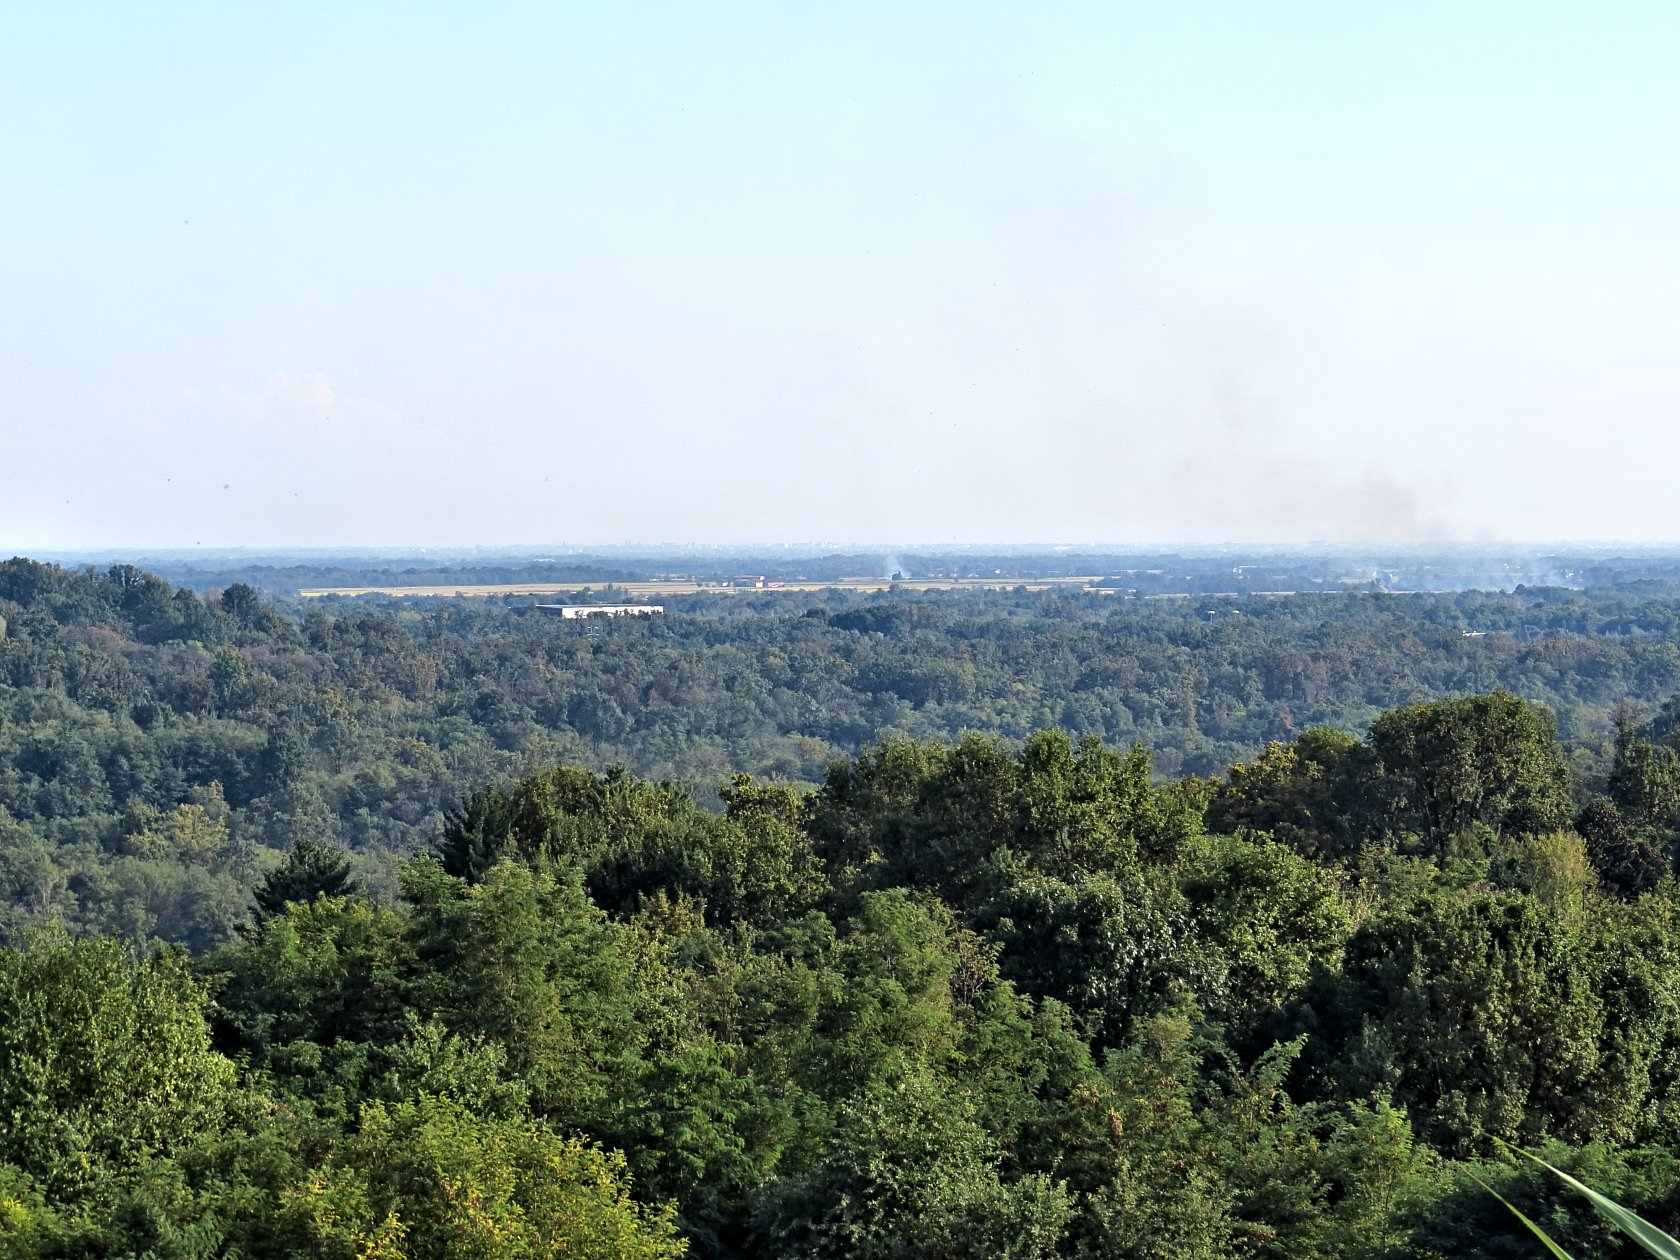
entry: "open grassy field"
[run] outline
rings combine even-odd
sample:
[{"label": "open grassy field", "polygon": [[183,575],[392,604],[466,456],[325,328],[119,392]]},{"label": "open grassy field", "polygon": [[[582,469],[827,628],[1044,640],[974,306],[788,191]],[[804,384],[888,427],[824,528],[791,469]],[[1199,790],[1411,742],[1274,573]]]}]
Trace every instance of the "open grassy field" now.
[{"label": "open grassy field", "polygon": [[304,598],[380,595],[399,597],[549,596],[582,591],[611,591],[627,597],[647,597],[703,594],[735,595],[774,591],[816,591],[835,589],[869,593],[895,588],[914,591],[972,589],[1087,589],[1101,578],[1092,576],[1021,580],[975,578],[892,581],[886,579],[856,578],[827,581],[790,581],[762,588],[736,587],[729,584],[677,580],[661,581],[525,583],[474,585],[369,586],[303,588],[297,593]]}]

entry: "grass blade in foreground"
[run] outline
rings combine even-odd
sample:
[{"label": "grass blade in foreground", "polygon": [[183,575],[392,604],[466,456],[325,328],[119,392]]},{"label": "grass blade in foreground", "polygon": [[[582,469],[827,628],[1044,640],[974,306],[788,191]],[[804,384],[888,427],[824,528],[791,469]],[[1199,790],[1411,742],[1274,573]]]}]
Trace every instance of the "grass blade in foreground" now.
[{"label": "grass blade in foreground", "polygon": [[[1603,1217],[1638,1243],[1647,1252],[1664,1260],[1680,1260],[1680,1241],[1566,1173],[1534,1155],[1505,1143],[1501,1144],[1549,1170],[1567,1184],[1584,1194]],[[1542,1234],[1543,1238],[1556,1254],[1564,1254]],[[1537,1227],[1523,1218],[1530,1228],[1540,1232]]]},{"label": "grass blade in foreground", "polygon": [[1556,1256],[1558,1260],[1574,1260],[1568,1252],[1552,1241],[1552,1236],[1535,1223],[1522,1214],[1522,1209],[1480,1178],[1473,1172],[1469,1177],[1507,1207],[1512,1215],[1524,1224],[1534,1236],[1546,1244],[1546,1250]]},{"label": "grass blade in foreground", "polygon": [[1472,1179],[1507,1208],[1519,1221],[1537,1237],[1552,1255],[1560,1260],[1573,1260],[1570,1256],[1539,1226],[1489,1184],[1470,1174]]}]

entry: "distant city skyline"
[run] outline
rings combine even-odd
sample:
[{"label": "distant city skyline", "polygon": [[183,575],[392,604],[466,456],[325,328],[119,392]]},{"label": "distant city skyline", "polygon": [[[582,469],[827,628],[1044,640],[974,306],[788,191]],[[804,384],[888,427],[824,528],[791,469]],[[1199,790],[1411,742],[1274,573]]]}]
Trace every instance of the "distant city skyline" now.
[{"label": "distant city skyline", "polygon": [[1515,544],[1580,538],[1654,544],[1680,539],[1669,484],[1680,457],[1680,259],[1671,242],[1680,172],[1666,157],[1680,104],[1680,9],[1653,3],[1352,7],[1324,3],[1140,5],[561,6],[502,4],[241,7],[72,3],[9,12],[0,57],[0,192],[1,550],[30,553],[119,548],[504,545],[560,537],[579,547],[803,537],[847,547],[976,544],[1014,536],[1050,545]]}]

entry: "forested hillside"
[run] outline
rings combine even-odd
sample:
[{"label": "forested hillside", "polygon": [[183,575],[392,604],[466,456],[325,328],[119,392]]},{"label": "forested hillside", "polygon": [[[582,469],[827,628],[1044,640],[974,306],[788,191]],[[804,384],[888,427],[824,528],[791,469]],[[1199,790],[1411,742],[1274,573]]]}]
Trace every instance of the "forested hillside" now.
[{"label": "forested hillside", "polygon": [[0,880],[0,1256],[651,1257],[1511,1257],[1537,1254],[1488,1182],[1584,1257],[1623,1255],[1583,1201],[1498,1157],[1495,1138],[1536,1148],[1671,1229],[1680,1221],[1680,735],[1673,602],[1612,593],[1335,597],[1199,605],[1092,596],[752,597],[673,608],[663,619],[581,627],[494,604],[289,607],[236,584],[208,600],[131,569],[77,573],[17,560],[0,568]]},{"label": "forested hillside", "polygon": [[1146,745],[1161,775],[1211,774],[1316,724],[1362,732],[1381,709],[1437,696],[1504,688],[1550,707],[1576,769],[1588,776],[1606,770],[1611,711],[1630,698],[1649,714],[1680,685],[1680,600],[1611,591],[1190,601],[996,592],[873,597],[778,594],[673,600],[664,618],[592,628],[527,614],[523,601],[338,601],[277,606],[238,582],[204,598],[130,567],[78,572],[16,559],[0,566],[0,834],[7,836],[0,885],[10,922],[44,910],[94,930],[207,946],[227,940],[254,881],[302,836],[348,846],[375,888],[395,887],[389,853],[414,854],[434,838],[445,810],[473,788],[555,764],[620,765],[646,777],[686,781],[715,806],[717,785],[735,771],[814,785],[831,764],[886,738],[953,739],[970,730],[1018,741],[1040,728]]}]

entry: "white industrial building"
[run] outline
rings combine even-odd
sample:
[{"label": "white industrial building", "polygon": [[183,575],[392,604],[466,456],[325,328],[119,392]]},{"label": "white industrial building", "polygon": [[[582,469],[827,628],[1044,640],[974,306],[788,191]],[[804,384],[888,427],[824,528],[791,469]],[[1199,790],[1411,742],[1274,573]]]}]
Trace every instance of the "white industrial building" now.
[{"label": "white industrial building", "polygon": [[600,616],[612,617],[619,616],[640,616],[659,615],[664,613],[663,606],[650,604],[628,605],[589,604],[583,605],[535,604],[534,609],[545,614],[566,619],[581,619]]}]

